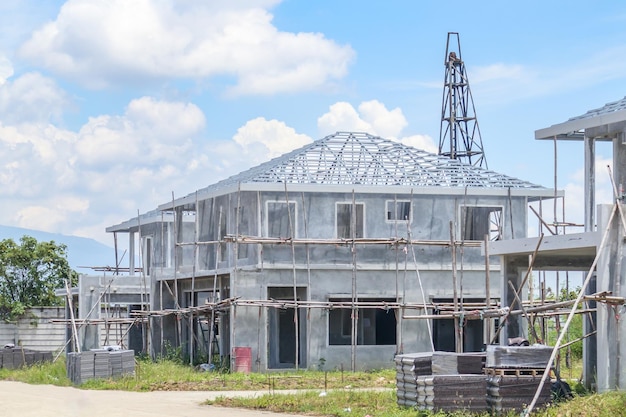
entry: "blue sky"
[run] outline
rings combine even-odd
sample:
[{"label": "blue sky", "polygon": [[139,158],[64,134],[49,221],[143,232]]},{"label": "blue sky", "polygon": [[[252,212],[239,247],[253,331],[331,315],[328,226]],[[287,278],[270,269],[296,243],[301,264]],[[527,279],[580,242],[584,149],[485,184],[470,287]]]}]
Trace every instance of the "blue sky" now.
[{"label": "blue sky", "polygon": [[[112,244],[104,229],[171,200],[172,192],[178,197],[341,129],[365,131],[435,152],[438,144],[447,32],[459,32],[489,169],[549,187],[554,186],[553,143],[534,140],[534,132],[626,96],[626,5],[621,2],[555,1],[498,2],[364,1],[227,0],[206,2],[187,0],[45,0],[3,0],[0,9],[0,224],[93,238]],[[565,189],[567,221],[582,221],[582,143],[559,144],[558,189]],[[605,167],[611,149],[599,147],[600,167]],[[599,169],[600,187],[606,186],[607,173]],[[604,187],[598,199],[611,198]]]}]

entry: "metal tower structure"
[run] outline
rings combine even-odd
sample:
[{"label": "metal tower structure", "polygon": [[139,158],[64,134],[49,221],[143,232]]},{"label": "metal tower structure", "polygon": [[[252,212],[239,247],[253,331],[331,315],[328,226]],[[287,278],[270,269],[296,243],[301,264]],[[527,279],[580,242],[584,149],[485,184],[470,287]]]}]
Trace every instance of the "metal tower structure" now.
[{"label": "metal tower structure", "polygon": [[468,78],[462,58],[459,34],[455,32],[448,32],[447,39],[445,61],[445,73],[440,130],[439,146],[438,151],[439,155],[478,167],[488,169],[480,132]]}]

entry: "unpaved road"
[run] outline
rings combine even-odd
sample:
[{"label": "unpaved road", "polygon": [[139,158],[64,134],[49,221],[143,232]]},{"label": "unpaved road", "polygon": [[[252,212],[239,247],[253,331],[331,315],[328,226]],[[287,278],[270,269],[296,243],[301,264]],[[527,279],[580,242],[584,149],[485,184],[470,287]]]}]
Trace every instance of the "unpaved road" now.
[{"label": "unpaved road", "polygon": [[[71,387],[60,387],[48,385],[33,385],[8,381],[0,381],[0,416],[5,417],[249,417],[276,416],[272,413],[201,405],[204,401],[221,395],[228,396],[250,396],[264,394],[256,392],[212,392],[208,391],[190,392],[173,391],[139,392],[82,390]],[[281,417],[299,417],[294,415],[280,414]]]}]

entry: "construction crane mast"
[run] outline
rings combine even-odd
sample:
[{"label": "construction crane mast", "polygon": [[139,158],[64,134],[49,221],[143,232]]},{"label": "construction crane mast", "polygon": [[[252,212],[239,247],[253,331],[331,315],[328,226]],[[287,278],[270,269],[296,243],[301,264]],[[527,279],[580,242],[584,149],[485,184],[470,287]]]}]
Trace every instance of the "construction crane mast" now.
[{"label": "construction crane mast", "polygon": [[438,154],[475,166],[487,169],[487,165],[480,132],[468,78],[462,58],[459,34],[455,32],[448,32],[447,39],[445,61],[445,73]]}]

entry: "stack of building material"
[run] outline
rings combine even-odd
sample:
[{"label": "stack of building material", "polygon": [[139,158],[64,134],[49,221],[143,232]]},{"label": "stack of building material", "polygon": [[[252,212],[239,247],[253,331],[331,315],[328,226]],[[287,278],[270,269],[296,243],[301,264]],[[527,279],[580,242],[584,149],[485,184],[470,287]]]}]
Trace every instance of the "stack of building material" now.
[{"label": "stack of building material", "polygon": [[430,376],[423,376],[417,377],[418,393],[417,405],[419,409],[449,412],[463,410],[471,412],[484,412],[487,408],[486,396],[487,380],[486,375],[434,375]]},{"label": "stack of building material", "polygon": [[483,374],[483,370],[485,363],[486,354],[483,352],[463,353],[442,352],[437,351],[432,354],[432,375],[446,375],[469,374]]},{"label": "stack of building material", "polygon": [[53,358],[52,352],[37,351],[20,347],[15,347],[11,348],[5,348],[0,350],[0,368],[15,369],[25,366],[29,366],[36,363],[47,362],[51,362]]},{"label": "stack of building material", "polygon": [[530,369],[541,369],[545,368],[552,353],[553,348],[548,346],[538,344],[530,346],[509,346],[489,345],[487,349],[486,368],[502,369],[509,368],[519,369],[523,368]]},{"label": "stack of building material", "polygon": [[[521,411],[531,402],[538,388],[545,369],[549,361],[553,348],[545,345],[519,346],[502,346],[490,345],[487,349],[485,372],[489,375],[488,379],[487,402],[492,413],[501,413],[511,411]],[[538,407],[549,403],[551,399],[551,380],[547,378],[541,391],[536,404]]]},{"label": "stack of building material", "polygon": [[109,351],[105,350],[93,350],[94,355],[93,360],[94,378],[99,379],[107,379],[111,377],[111,364],[110,355]]},{"label": "stack of building material", "polygon": [[86,352],[71,352],[66,355],[66,369],[68,378],[75,384],[81,384],[86,381],[94,378],[94,361],[95,353],[88,351]]},{"label": "stack of building material", "polygon": [[100,378],[107,378],[121,376],[134,373],[134,351],[130,350],[125,350],[111,351],[103,349],[77,353],[73,352],[67,355],[67,374],[69,379],[75,384],[81,384],[89,379]]},{"label": "stack of building material", "polygon": [[397,402],[399,406],[413,407],[417,405],[417,390],[416,377],[423,375],[431,375],[432,371],[432,353],[414,353],[410,354],[403,354],[395,356],[396,370]]},{"label": "stack of building material", "polygon": [[[510,411],[522,411],[527,405],[531,403],[541,380],[541,376],[525,375],[490,375],[487,381],[487,404],[492,414],[499,414],[506,413]],[[538,408],[546,405],[552,400],[550,381],[546,381],[541,391],[536,404]]]},{"label": "stack of building material", "polygon": [[115,377],[133,374],[135,369],[134,352],[133,350],[118,350],[116,351],[111,351],[109,355],[110,356],[111,370],[111,376]]}]

